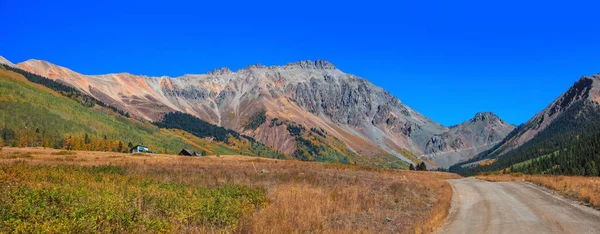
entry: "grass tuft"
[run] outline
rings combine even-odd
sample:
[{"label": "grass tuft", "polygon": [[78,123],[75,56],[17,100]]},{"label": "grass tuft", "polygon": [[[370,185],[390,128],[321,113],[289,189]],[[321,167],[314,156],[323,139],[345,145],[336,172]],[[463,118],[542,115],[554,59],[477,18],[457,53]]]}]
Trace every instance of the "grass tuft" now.
[{"label": "grass tuft", "polygon": [[71,151],[62,150],[60,151],[51,153],[51,155],[75,155],[78,153]]}]

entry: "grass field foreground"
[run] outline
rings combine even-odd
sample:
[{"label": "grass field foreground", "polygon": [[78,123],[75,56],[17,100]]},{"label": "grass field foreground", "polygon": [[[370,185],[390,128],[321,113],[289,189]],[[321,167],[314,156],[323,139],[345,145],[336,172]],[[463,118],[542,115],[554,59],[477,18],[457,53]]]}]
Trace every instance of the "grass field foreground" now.
[{"label": "grass field foreground", "polygon": [[329,233],[431,233],[442,225],[450,207],[452,192],[451,187],[443,180],[459,177],[449,173],[404,171],[335,164],[302,162],[235,156],[188,157],[163,155],[134,155],[108,152],[62,151],[38,148],[4,148],[0,153],[0,199],[0,232],[115,232],[120,233],[145,232],[300,233],[308,232]]}]

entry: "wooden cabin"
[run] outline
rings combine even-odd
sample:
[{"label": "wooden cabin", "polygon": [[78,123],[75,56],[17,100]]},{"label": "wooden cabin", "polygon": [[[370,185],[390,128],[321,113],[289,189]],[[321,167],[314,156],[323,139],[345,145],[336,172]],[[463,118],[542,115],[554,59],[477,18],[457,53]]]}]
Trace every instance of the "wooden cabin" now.
[{"label": "wooden cabin", "polygon": [[201,156],[201,154],[197,152],[187,149],[182,149],[180,153],[177,155],[186,156]]}]

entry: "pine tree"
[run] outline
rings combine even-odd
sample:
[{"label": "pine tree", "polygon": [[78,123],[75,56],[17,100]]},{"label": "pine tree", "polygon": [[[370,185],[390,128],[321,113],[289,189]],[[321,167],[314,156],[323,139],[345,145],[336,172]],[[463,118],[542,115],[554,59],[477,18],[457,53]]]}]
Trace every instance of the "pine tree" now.
[{"label": "pine tree", "polygon": [[422,162],[417,166],[417,170],[422,171],[426,171],[427,169],[426,164],[423,162]]},{"label": "pine tree", "polygon": [[412,164],[410,164],[409,169],[409,170],[414,171],[415,169],[414,165]]}]

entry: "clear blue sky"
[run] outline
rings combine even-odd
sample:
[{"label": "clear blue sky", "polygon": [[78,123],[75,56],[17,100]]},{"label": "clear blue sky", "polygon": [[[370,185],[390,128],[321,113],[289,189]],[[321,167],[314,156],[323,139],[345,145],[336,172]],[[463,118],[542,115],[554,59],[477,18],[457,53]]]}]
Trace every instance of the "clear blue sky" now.
[{"label": "clear blue sky", "polygon": [[253,64],[276,65],[304,59],[328,59],[342,70],[366,78],[389,91],[411,107],[445,125],[457,124],[470,118],[478,111],[493,111],[508,122],[518,124],[527,120],[547,105],[582,76],[600,73],[600,4],[595,1],[474,1],[329,1],[187,1],[170,0],[163,3],[103,1],[40,1],[0,0],[0,18],[3,23],[0,32],[0,54],[16,63],[32,58],[47,60],[85,74],[95,74],[127,71],[136,74],[177,76],[187,73],[203,73],[213,68],[226,66],[234,70]]}]

